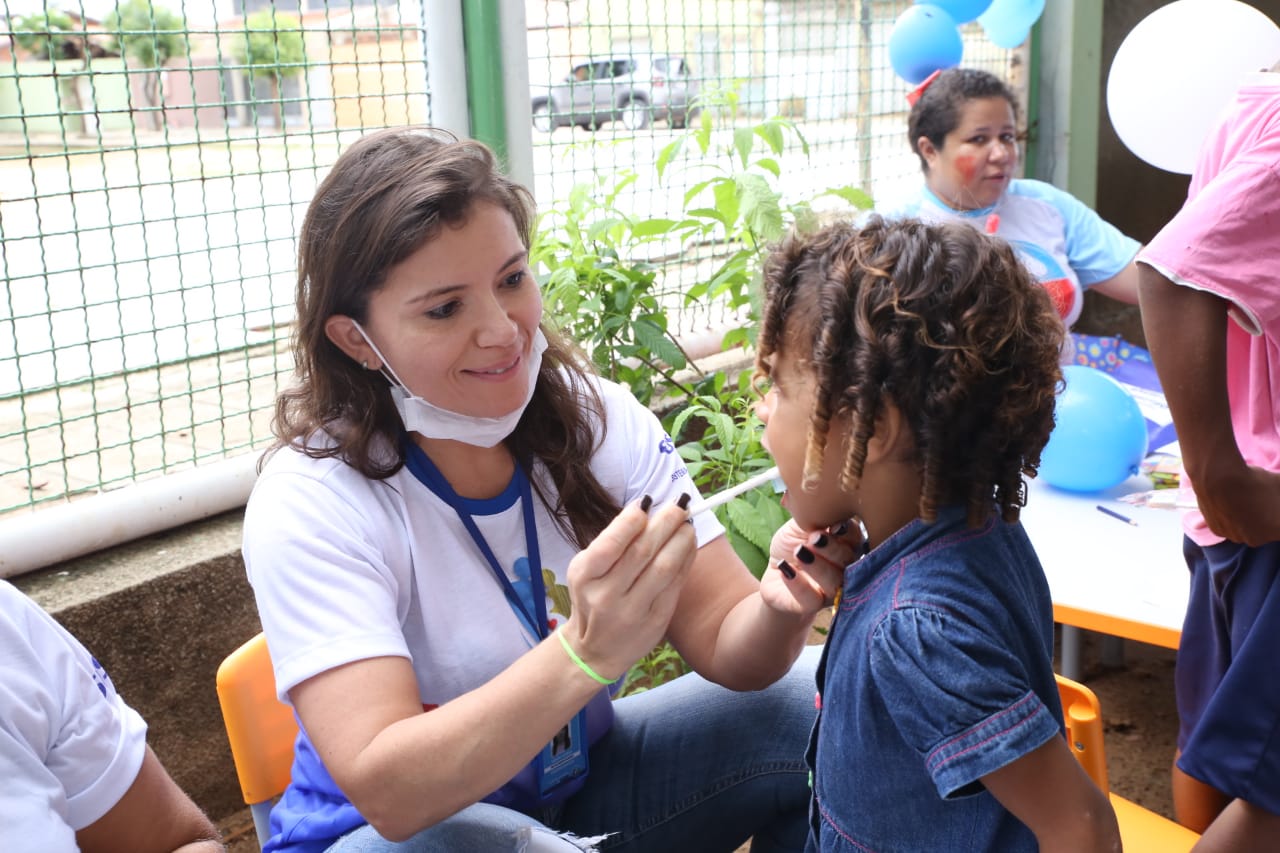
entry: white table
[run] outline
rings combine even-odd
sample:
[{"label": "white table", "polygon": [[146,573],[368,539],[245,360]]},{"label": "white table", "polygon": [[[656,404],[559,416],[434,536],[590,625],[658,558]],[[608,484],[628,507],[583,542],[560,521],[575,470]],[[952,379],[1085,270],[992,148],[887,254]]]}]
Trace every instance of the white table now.
[{"label": "white table", "polygon": [[[1063,625],[1061,673],[1069,678],[1079,678],[1080,630],[1084,629],[1176,649],[1189,593],[1189,576],[1182,553],[1181,510],[1137,507],[1115,501],[1116,496],[1151,488],[1148,478],[1138,475],[1110,489],[1094,493],[1079,493],[1061,490],[1034,479],[1028,482],[1028,501],[1020,516],[1045,569],[1054,605],[1054,619]],[[1138,522],[1135,527],[1099,511],[1098,504],[1113,509]]]}]

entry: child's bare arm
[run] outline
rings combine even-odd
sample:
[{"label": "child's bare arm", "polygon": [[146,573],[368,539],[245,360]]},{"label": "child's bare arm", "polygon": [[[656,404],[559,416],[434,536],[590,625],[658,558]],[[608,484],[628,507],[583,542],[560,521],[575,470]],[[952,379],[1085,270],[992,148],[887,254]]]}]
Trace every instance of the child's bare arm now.
[{"label": "child's bare arm", "polygon": [[1055,737],[1027,755],[982,778],[983,783],[1002,805],[1027,825],[1037,837],[1042,853],[1090,853],[1094,851],[1121,851],[1121,842],[1117,820],[1107,797],[1093,782],[1071,753],[1064,739]]},{"label": "child's bare arm", "polygon": [[1280,475],[1247,465],[1241,455],[1234,436],[1226,386],[1226,354],[1227,302],[1214,294],[1175,284],[1148,265],[1140,265],[1141,283],[1140,292],[1144,329],[1177,432],[1184,463],[1206,522],[1215,533],[1232,541],[1257,546],[1280,538],[1280,516],[1272,510],[1280,500]]}]

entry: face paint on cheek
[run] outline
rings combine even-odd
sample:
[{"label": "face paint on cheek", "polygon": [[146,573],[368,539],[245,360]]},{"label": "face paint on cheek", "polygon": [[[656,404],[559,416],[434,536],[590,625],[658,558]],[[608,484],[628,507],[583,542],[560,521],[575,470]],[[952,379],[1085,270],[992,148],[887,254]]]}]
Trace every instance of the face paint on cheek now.
[{"label": "face paint on cheek", "polygon": [[958,155],[955,160],[955,167],[961,178],[964,183],[972,182],[977,172],[976,159],[973,155]]}]

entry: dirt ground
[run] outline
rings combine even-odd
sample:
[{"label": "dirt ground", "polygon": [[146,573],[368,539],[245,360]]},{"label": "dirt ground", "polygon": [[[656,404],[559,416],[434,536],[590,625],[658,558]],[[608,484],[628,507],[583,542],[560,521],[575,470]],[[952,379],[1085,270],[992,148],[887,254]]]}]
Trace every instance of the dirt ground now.
[{"label": "dirt ground", "polygon": [[[1082,653],[1083,668],[1082,679],[1099,696],[1105,725],[1105,744],[1110,782],[1113,791],[1153,811],[1172,818],[1169,770],[1175,746],[1177,722],[1173,690],[1174,651],[1132,642],[1124,642],[1119,661],[1110,658],[1104,663],[1103,644],[1097,636],[1086,633]],[[230,853],[255,853],[258,849],[249,815],[246,810],[220,823]],[[748,853],[745,845],[738,853]]]}]

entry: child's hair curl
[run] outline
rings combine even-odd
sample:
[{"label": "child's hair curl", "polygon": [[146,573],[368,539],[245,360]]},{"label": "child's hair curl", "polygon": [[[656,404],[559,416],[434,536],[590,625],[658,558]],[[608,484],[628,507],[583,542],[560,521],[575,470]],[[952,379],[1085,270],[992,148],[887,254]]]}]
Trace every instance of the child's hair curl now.
[{"label": "child's hair curl", "polygon": [[922,484],[919,511],[925,521],[934,521],[940,505],[964,504],[970,525],[982,524],[996,505],[1005,521],[1015,521],[1026,499],[1022,476],[1035,476],[1043,448],[1053,427],[1055,398],[1062,378],[1059,359],[1065,331],[1047,293],[1028,273],[1005,241],[985,235],[965,224],[928,224],[914,219],[888,220],[873,215],[864,225],[833,224],[812,235],[791,234],[770,256],[764,270],[764,305],[756,365],[757,374],[768,376],[770,356],[783,353],[813,374],[818,396],[811,417],[805,464],[806,482],[820,470],[831,421],[849,414],[853,432],[841,470],[842,487],[853,490],[862,476],[868,443],[886,401],[899,408],[912,434]]}]

